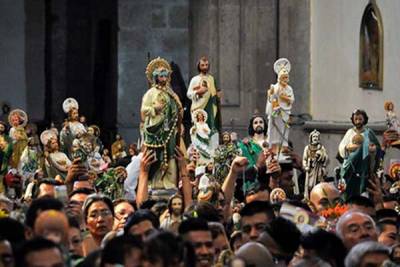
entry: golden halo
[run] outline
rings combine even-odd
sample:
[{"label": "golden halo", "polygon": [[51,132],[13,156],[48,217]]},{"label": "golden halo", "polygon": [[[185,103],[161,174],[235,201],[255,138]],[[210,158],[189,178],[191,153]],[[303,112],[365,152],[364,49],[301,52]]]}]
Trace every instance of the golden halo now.
[{"label": "golden halo", "polygon": [[[145,75],[146,73],[147,80],[148,80],[150,84],[154,84],[153,75],[154,70],[158,69],[159,68],[165,68],[171,75],[172,70],[169,63],[164,59],[159,57],[158,57],[149,62],[149,63],[146,68]],[[170,75],[169,74],[167,82],[169,83],[171,78],[170,79]]]}]

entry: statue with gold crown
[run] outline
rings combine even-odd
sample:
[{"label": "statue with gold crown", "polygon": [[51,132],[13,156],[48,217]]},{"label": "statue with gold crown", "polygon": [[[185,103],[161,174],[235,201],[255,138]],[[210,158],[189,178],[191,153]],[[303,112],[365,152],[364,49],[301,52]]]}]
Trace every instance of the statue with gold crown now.
[{"label": "statue with gold crown", "polygon": [[291,69],[291,65],[288,59],[284,58],[279,58],[274,64],[274,70],[278,77],[277,83],[270,86],[270,88],[267,93],[266,113],[268,117],[268,137],[267,141],[275,154],[278,155],[278,159],[281,158],[280,152],[284,152],[288,148],[289,124],[289,120],[293,103],[295,99],[294,97],[293,90],[289,84],[289,73]]},{"label": "statue with gold crown", "polygon": [[156,156],[156,162],[150,166],[149,175],[149,186],[151,190],[166,189],[177,189],[177,185],[178,170],[176,160],[174,156],[175,147],[181,144],[180,127],[183,114],[183,109],[179,98],[173,91],[170,85],[171,68],[168,62],[164,59],[158,57],[150,62],[146,69],[146,75],[151,87],[143,96],[141,108],[142,126],[144,145],[148,150],[152,150]]},{"label": "statue with gold crown", "polygon": [[[192,101],[191,110],[191,114],[195,111],[200,109],[205,111],[208,114],[206,122],[208,126],[212,132],[220,132],[221,128],[220,110],[219,106],[220,98],[220,91],[217,90],[215,80],[213,76],[209,74],[209,70],[210,66],[208,58],[202,56],[198,62],[197,67],[199,74],[193,77],[190,82],[187,93],[187,97]],[[218,139],[216,144],[218,147]]]}]

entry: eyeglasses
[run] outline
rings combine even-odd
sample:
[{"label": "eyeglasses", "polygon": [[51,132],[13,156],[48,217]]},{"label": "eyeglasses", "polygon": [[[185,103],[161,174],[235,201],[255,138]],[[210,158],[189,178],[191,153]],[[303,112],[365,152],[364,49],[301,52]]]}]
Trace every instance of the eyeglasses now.
[{"label": "eyeglasses", "polygon": [[106,217],[112,215],[111,211],[109,210],[103,210],[99,211],[95,211],[89,214],[88,216],[92,219],[96,219],[101,216],[102,217]]}]

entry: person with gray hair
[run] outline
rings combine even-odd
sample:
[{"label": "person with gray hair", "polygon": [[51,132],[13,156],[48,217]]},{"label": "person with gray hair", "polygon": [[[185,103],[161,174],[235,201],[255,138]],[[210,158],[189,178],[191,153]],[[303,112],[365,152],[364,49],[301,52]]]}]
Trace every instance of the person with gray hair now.
[{"label": "person with gray hair", "polygon": [[348,211],[340,217],[336,225],[336,231],[337,235],[341,238],[346,248],[349,250],[356,245],[362,242],[367,241],[377,241],[378,236],[376,227],[375,223],[372,218],[368,215],[359,211],[352,210]]},{"label": "person with gray hair", "polygon": [[379,266],[387,260],[389,259],[390,255],[390,249],[383,245],[373,241],[368,241],[357,244],[350,251],[345,260],[345,267],[353,267],[374,266]]}]

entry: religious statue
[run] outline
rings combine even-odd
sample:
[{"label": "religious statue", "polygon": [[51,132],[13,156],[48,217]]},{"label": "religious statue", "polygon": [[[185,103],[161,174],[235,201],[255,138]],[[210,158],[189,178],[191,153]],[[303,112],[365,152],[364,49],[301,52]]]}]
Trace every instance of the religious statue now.
[{"label": "religious statue", "polygon": [[394,111],[394,106],[393,102],[389,101],[388,101],[384,103],[384,108],[386,112],[386,121],[388,129],[386,133],[389,138],[388,138],[391,146],[400,145],[400,140],[399,136],[400,132],[400,123],[395,112]]},{"label": "religious statue", "polygon": [[215,150],[218,145],[218,132],[212,132],[209,127],[207,123],[206,124],[208,114],[202,109],[198,109],[192,112],[192,119],[194,124],[190,131],[191,137],[191,141],[194,147],[199,153],[200,157],[197,161],[197,165],[207,165],[212,159],[214,155]]},{"label": "religious statue", "polygon": [[220,98],[219,100],[220,91],[216,88],[216,84],[213,76],[209,74],[210,65],[208,59],[202,56],[198,62],[197,67],[199,74],[195,76],[191,79],[187,93],[187,97],[192,101],[191,109],[191,113],[199,109],[205,110],[208,115],[206,122],[210,129],[214,132],[220,132],[221,126],[220,111],[219,104]]},{"label": "religious statue", "polygon": [[0,135],[0,193],[4,193],[5,190],[3,180],[4,176],[7,174],[9,165],[9,160],[12,154],[12,143],[11,139],[7,139],[5,135]]},{"label": "religious statue", "polygon": [[248,168],[254,167],[256,165],[259,155],[263,151],[263,147],[268,146],[267,139],[267,135],[266,122],[263,116],[259,115],[254,115],[250,120],[248,130],[249,137],[245,138],[241,141],[238,142],[238,146],[243,156],[247,158],[249,163]]},{"label": "religious statue", "polygon": [[15,109],[10,112],[8,117],[8,121],[11,127],[9,131],[9,137],[14,141],[12,142],[16,142],[16,138],[15,133],[17,127],[22,127],[23,129],[26,125],[28,121],[28,116],[25,111],[24,111],[20,109]]},{"label": "religious statue", "polygon": [[292,88],[288,85],[289,79],[289,73],[291,69],[291,63],[285,58],[279,58],[274,64],[274,71],[278,76],[278,80],[276,84],[270,86],[270,88],[267,93],[266,113],[268,117],[268,142],[275,154],[281,159],[281,152],[284,152],[288,148],[289,122],[292,106],[295,100]]},{"label": "religious statue", "polygon": [[121,135],[117,134],[116,135],[116,141],[112,144],[111,149],[112,158],[114,161],[118,161],[118,160],[127,156],[126,149],[126,144],[124,140],[122,139]]},{"label": "religious statue", "polygon": [[12,146],[12,153],[9,164],[11,168],[17,168],[19,164],[22,154],[28,144],[28,138],[24,128],[21,126],[16,126],[18,127],[14,128],[13,135],[15,139],[14,140]]},{"label": "religious statue", "polygon": [[184,206],[183,205],[183,199],[181,195],[177,194],[176,194],[172,196],[171,196],[168,201],[168,208],[166,213],[160,221],[161,222],[160,227],[161,228],[175,233],[178,234],[178,230],[179,226],[183,219]]},{"label": "religious statue", "polygon": [[303,167],[306,172],[305,189],[304,196],[307,200],[309,197],[309,193],[312,189],[318,182],[322,182],[324,177],[327,173],[326,172],[326,168],[328,161],[328,155],[324,146],[320,142],[320,132],[315,130],[310,133],[309,138],[309,144],[305,147],[303,155]]},{"label": "religious statue", "polygon": [[214,173],[215,177],[220,184],[223,184],[224,181],[229,172],[231,164],[236,156],[239,156],[241,153],[237,146],[232,142],[231,138],[231,134],[228,132],[223,132],[222,135],[222,144],[215,150],[214,161],[215,166],[214,167]]},{"label": "religious statue", "polygon": [[352,113],[351,120],[354,126],[354,127],[348,130],[339,145],[339,154],[344,160],[340,173],[341,178],[345,179],[346,183],[345,197],[348,198],[355,195],[359,195],[365,192],[368,184],[368,180],[371,174],[375,173],[379,165],[381,154],[381,148],[378,140],[374,132],[366,126],[368,122],[368,116],[364,110],[357,109]]},{"label": "religious statue", "polygon": [[50,130],[45,130],[40,137],[41,141],[45,148],[45,166],[48,177],[54,178],[59,174],[64,180],[67,174],[68,168],[71,164],[71,162],[67,155],[59,150],[59,144],[57,135],[54,131]]},{"label": "religious statue", "polygon": [[88,133],[94,137],[94,139],[95,151],[100,153],[103,151],[103,147],[104,147],[102,142],[100,138],[100,128],[96,125],[90,125],[87,129]]},{"label": "religious statue", "polygon": [[68,117],[60,133],[60,142],[62,150],[72,159],[72,143],[74,139],[79,138],[83,134],[87,132],[85,127],[79,120],[79,106],[77,101],[73,98],[67,98],[63,103],[63,108],[64,112],[68,114]]},{"label": "religious statue", "polygon": [[145,94],[142,99],[141,112],[143,124],[143,132],[144,146],[148,149],[154,151],[155,155],[157,161],[150,166],[149,175],[149,188],[154,189],[176,189],[178,184],[177,181],[177,163],[175,157],[175,147],[181,144],[181,124],[183,113],[183,109],[178,96],[171,90],[170,83],[171,67],[166,60],[158,57],[150,62],[146,69],[146,75],[151,87]]},{"label": "religious statue", "polygon": [[101,173],[104,167],[105,163],[102,158],[100,154],[96,151],[95,146],[95,137],[87,133],[86,133],[82,135],[80,139],[80,143],[87,157],[87,164],[89,168],[89,170],[91,170],[97,173]]},{"label": "religious statue", "polygon": [[102,157],[104,162],[108,164],[111,164],[112,161],[109,154],[110,154],[109,150],[106,148],[104,148],[103,151]]},{"label": "religious statue", "polygon": [[28,144],[23,151],[18,165],[18,173],[21,174],[24,179],[24,180],[33,178],[33,177],[37,170],[40,166],[40,158],[41,154],[36,145],[35,139],[34,137],[30,137],[29,139],[28,137]]}]

